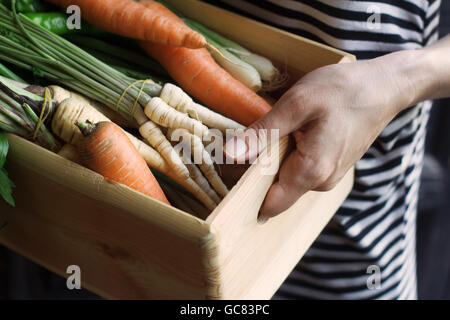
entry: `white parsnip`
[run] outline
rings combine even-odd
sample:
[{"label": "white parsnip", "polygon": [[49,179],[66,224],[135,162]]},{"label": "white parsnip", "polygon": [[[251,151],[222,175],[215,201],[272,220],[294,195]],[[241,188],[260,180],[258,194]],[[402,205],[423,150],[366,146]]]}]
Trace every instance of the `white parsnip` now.
[{"label": "white parsnip", "polygon": [[[104,121],[109,121],[109,119],[87,103],[83,103],[78,99],[72,97],[61,102],[54,115],[52,122],[54,133],[67,143],[63,148],[60,155],[77,163],[74,147],[70,144],[76,145],[81,141],[82,135],[80,131],[76,126],[75,123],[88,120],[94,123]],[[150,167],[166,175],[182,186],[199,200],[207,209],[213,210],[218,204],[208,196],[193,179],[189,178],[189,171],[178,156],[179,160],[184,168],[181,173],[174,170],[162,156],[158,152],[141,140],[126,132],[128,136],[144,159]],[[143,129],[150,127],[150,124]],[[166,140],[167,143],[171,144]]]},{"label": "white parsnip", "polygon": [[[189,171],[190,175],[192,179],[208,197],[208,198],[212,199],[214,203],[218,204],[221,200],[216,192],[210,185],[208,181],[204,176],[200,170],[196,165],[192,163],[191,155],[191,151],[189,141],[184,140],[183,138],[181,142],[176,141],[172,141],[172,144],[178,146],[174,149],[183,161]],[[172,130],[168,130],[167,135],[170,138],[172,134]]]},{"label": "white parsnip", "polygon": [[146,123],[140,126],[139,131],[142,137],[161,154],[162,157],[167,161],[174,171],[175,175],[184,179],[189,178],[189,172],[185,165],[178,154],[162,132],[159,126],[151,121],[147,121]]},{"label": "white parsnip", "polygon": [[[204,148],[202,141],[195,133],[203,138],[209,137],[209,129],[199,121],[194,119],[170,106],[161,99],[151,100],[144,113],[142,109],[137,107],[133,127],[139,126],[139,130],[142,136],[151,146],[127,133],[133,143],[148,165],[173,179],[191,193],[209,210],[214,210],[221,199],[211,185],[219,190],[223,197],[228,191],[215,170],[211,158]],[[110,121],[109,117],[102,113],[111,114],[110,109],[102,110],[96,102],[57,86],[50,86],[53,100],[60,103],[53,116],[52,123],[52,128],[55,134],[68,143],[62,150],[61,155],[76,162],[76,154],[73,146],[78,146],[84,137],[74,123],[89,121],[95,123],[103,121]],[[194,152],[198,150],[203,153],[201,171],[193,164],[186,165],[180,157],[157,124],[148,119],[157,117],[160,124],[184,129],[184,133],[190,138]],[[233,121],[214,113],[208,109],[201,106],[195,111],[190,111],[191,115],[198,115],[198,109],[204,118],[209,119],[224,118],[215,123],[223,123],[228,122],[228,127],[242,127]],[[208,123],[215,124],[210,119]],[[211,181],[210,185],[207,178]],[[130,122],[126,122],[128,126]]]},{"label": "white parsnip", "polygon": [[208,181],[197,166],[193,164],[186,164],[192,178],[196,183],[216,204],[220,203],[221,199],[215,191],[216,190],[212,189]]},{"label": "white parsnip", "polygon": [[52,99],[58,103],[60,103],[64,100],[68,98],[75,98],[81,100],[81,101],[90,105],[96,109],[108,118],[123,128],[137,128],[138,125],[135,119],[131,118],[125,118],[118,113],[109,108],[101,103],[98,102],[80,95],[76,93],[55,85],[50,85],[52,86],[48,86],[52,95]]},{"label": "white parsnip", "polygon": [[[214,189],[221,197],[225,197],[229,191],[225,184],[223,182],[216,170],[215,171],[214,163],[210,155],[206,150],[201,140],[198,136],[193,135],[185,129],[178,129],[174,130],[172,129],[168,131],[168,136],[171,141],[182,139],[182,144],[187,144],[190,149],[190,153],[195,162],[203,173],[206,178]],[[175,132],[176,136],[172,134]]]},{"label": "white parsnip", "polygon": [[190,132],[202,138],[208,139],[210,136],[209,129],[199,121],[195,119],[191,118],[185,114],[176,110],[168,105],[165,101],[158,97],[153,97],[150,101],[146,106],[144,111],[148,118],[154,122],[164,127],[177,129],[178,128],[182,128],[186,129]]},{"label": "white parsnip", "polygon": [[53,85],[46,87],[49,89],[52,96],[52,99],[58,103],[60,103],[66,99],[71,98],[73,95],[73,93],[61,87],[54,85]]},{"label": "white parsnip", "polygon": [[94,123],[105,121],[110,121],[108,118],[87,103],[75,98],[68,98],[63,100],[60,103],[53,116],[52,123],[52,129],[55,134],[67,143],[77,146],[79,146],[83,138],[81,132],[74,123],[80,122],[84,123],[88,120]]},{"label": "white parsnip", "polygon": [[[193,194],[196,198],[204,204],[206,208],[212,211],[217,207],[217,205],[220,201],[220,199],[216,193],[210,188],[208,188],[209,191],[207,192],[196,182],[194,178],[199,178],[194,176],[187,179],[179,183],[187,190]],[[199,169],[192,165],[198,170],[188,167],[190,172],[192,171],[194,175],[199,173]],[[200,176],[203,178],[199,180],[207,183],[206,179],[202,176],[200,171]]]},{"label": "white parsnip", "polygon": [[64,158],[73,162],[78,163],[76,164],[81,164],[81,158],[76,147],[70,144],[66,143],[60,150],[57,154]]},{"label": "white parsnip", "polygon": [[[79,122],[85,122],[88,120],[93,123],[111,120],[101,113],[89,104],[77,98],[69,98],[62,101],[56,110],[52,120],[52,131],[60,138],[67,143],[78,147],[84,136],[75,124]],[[169,167],[160,154],[148,145],[125,131],[128,136],[149,166],[163,173],[170,171]]]},{"label": "white parsnip", "polygon": [[225,133],[227,129],[244,129],[245,127],[240,124],[213,111],[201,105],[194,102],[192,98],[179,87],[168,82],[163,88],[160,95],[160,98],[172,107],[181,112],[187,114],[191,117],[199,120],[208,127],[217,129]]},{"label": "white parsnip", "polygon": [[[161,155],[154,149],[150,146],[145,143],[127,132],[126,133],[138,151],[150,167],[159,171],[160,172],[170,176],[170,177],[174,179],[176,177],[170,173],[172,173],[171,167],[169,165]],[[176,180],[181,180],[180,178]]]}]

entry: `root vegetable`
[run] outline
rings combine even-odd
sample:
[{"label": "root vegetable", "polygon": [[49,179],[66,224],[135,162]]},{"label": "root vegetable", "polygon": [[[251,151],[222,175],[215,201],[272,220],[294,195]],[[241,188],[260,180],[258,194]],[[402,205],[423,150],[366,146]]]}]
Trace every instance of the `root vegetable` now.
[{"label": "root vegetable", "polygon": [[170,205],[160,186],[143,159],[131,141],[120,127],[111,122],[100,122],[96,124],[92,124],[88,122],[83,123],[79,122],[78,125],[84,136],[80,148],[80,154],[83,164],[100,174],[107,179],[127,186],[148,196]]},{"label": "root vegetable", "polygon": [[154,43],[140,41],[141,46],[158,61],[160,62],[173,78],[187,92],[198,99],[207,106],[227,117],[247,126],[259,119],[272,109],[261,97],[234,78],[217,64],[206,49],[198,49],[178,48],[173,46],[156,44]]},{"label": "root vegetable", "polygon": [[170,166],[173,171],[174,175],[183,179],[189,178],[189,172],[185,165],[171,144],[167,139],[158,126],[149,120],[138,129],[141,135],[148,143],[154,147],[167,162]]},{"label": "root vegetable", "polygon": [[[109,119],[89,104],[76,98],[70,98],[62,101],[55,112],[52,121],[52,129],[55,134],[64,141],[75,146],[79,146],[83,138],[82,134],[76,126],[75,123],[89,121],[93,123],[104,121],[110,121]],[[165,160],[161,157],[159,153],[139,139],[128,133],[126,133],[149,166],[165,174],[171,170]]]},{"label": "root vegetable", "polygon": [[98,102],[88,98],[82,96],[76,93],[55,85],[52,85],[48,87],[52,95],[52,99],[58,103],[60,103],[64,100],[68,98],[74,98],[78,99],[82,102],[90,105],[99,111],[103,114],[109,119],[123,128],[138,128],[137,122],[132,117],[126,118],[117,113],[106,106]]},{"label": "root vegetable", "polygon": [[63,8],[73,5],[76,5],[80,7],[83,14],[83,18],[95,25],[109,32],[136,39],[150,41],[158,43],[170,44],[176,46],[184,46],[190,48],[201,48],[206,46],[206,41],[204,37],[186,26],[171,19],[138,3],[128,0],[46,0]]},{"label": "root vegetable", "polygon": [[67,143],[67,144],[64,145],[58,153],[58,155],[59,155],[64,158],[73,162],[78,163],[76,164],[81,164],[81,159],[78,150],[75,146],[72,145]]},{"label": "root vegetable", "polygon": [[172,129],[182,128],[186,129],[190,132],[203,138],[209,137],[209,129],[199,121],[189,117],[185,114],[180,112],[175,109],[170,107],[165,101],[158,97],[153,97],[150,101],[145,108],[145,113],[147,117],[156,123],[168,128],[174,128]]},{"label": "root vegetable", "polygon": [[[200,169],[203,173],[206,178],[214,189],[221,197],[225,197],[229,191],[224,183],[215,169],[213,161],[210,155],[206,150],[200,138],[190,133],[186,130],[182,129],[178,129],[175,131],[178,136],[177,138],[182,138],[182,144],[187,144],[190,149],[195,164],[197,164]],[[175,130],[169,130],[168,133],[169,137],[176,138],[173,134]]]},{"label": "root vegetable", "polygon": [[194,102],[190,96],[177,86],[169,83],[164,85],[160,95],[160,98],[167,103],[167,104],[181,112],[189,114],[192,118],[197,119],[209,127],[217,129],[225,134],[227,129],[244,129],[245,127],[236,122],[221,115],[199,104]]}]

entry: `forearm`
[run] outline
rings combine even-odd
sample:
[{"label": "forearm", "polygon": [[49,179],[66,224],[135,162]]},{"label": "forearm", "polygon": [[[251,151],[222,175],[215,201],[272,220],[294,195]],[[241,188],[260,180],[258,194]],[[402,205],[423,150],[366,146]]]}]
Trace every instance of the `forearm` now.
[{"label": "forearm", "polygon": [[385,72],[391,75],[398,89],[398,93],[401,109],[425,100],[446,97],[450,97],[450,34],[429,47],[418,50],[411,50],[401,51],[387,55],[378,59],[377,63],[382,64]]}]

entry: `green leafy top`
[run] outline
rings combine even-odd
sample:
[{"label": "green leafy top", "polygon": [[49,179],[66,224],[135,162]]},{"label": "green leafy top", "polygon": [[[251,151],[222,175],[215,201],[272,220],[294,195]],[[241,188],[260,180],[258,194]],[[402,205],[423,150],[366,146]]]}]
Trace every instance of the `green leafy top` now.
[{"label": "green leafy top", "polygon": [[8,141],[5,135],[0,131],[0,195],[6,202],[12,206],[16,206],[14,200],[12,196],[12,188],[14,187],[14,183],[10,180],[4,167],[5,162],[9,147]]},{"label": "green leafy top", "polygon": [[8,152],[9,146],[8,141],[5,135],[1,132],[0,133],[0,170],[4,165],[4,164],[6,161],[6,157]]}]

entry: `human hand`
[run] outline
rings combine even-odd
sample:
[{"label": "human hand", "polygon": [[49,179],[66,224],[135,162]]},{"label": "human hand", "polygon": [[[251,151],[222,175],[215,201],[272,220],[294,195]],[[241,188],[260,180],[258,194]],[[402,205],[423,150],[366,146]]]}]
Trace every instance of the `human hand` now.
[{"label": "human hand", "polygon": [[[280,137],[291,134],[295,140],[295,148],[287,157],[280,168],[278,180],[269,190],[260,211],[260,220],[266,220],[286,210],[308,191],[327,191],[333,188],[353,165],[360,159],[384,128],[400,111],[413,103],[416,96],[415,83],[408,78],[404,61],[415,58],[416,52],[404,51],[368,61],[331,65],[316,70],[303,77],[288,91],[281,98],[267,115],[249,127],[243,135],[237,135],[242,141],[233,144],[250,146],[253,144],[242,142],[244,136],[264,140],[259,133],[261,129],[279,129]],[[228,145],[225,149],[228,157],[241,160],[256,157],[258,150],[252,148],[237,154]]]}]

